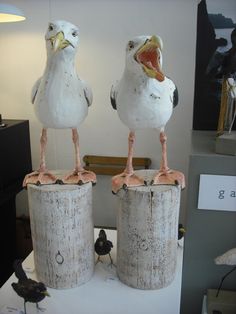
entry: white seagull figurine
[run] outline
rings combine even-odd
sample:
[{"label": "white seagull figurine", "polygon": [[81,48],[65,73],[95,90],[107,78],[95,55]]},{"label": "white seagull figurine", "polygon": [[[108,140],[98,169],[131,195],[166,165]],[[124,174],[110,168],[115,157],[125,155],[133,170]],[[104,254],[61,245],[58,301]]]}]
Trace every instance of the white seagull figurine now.
[{"label": "white seagull figurine", "polygon": [[228,251],[221,255],[216,258],[215,259],[215,264],[218,265],[225,265],[234,266],[231,270],[226,273],[222,278],[219,286],[217,292],[216,297],[218,296],[221,289],[223,283],[226,278],[227,277],[233,272],[236,270],[236,248],[235,248],[228,250]]},{"label": "white seagull figurine", "polygon": [[218,265],[225,265],[236,266],[236,248],[235,248],[228,250],[228,251],[221,255],[216,258],[215,259],[215,263]]},{"label": "white seagull figurine", "polygon": [[42,184],[57,183],[57,178],[47,170],[45,159],[45,151],[47,140],[47,128],[62,129],[72,128],[72,138],[75,149],[75,159],[76,163],[74,171],[66,176],[62,181],[63,183],[74,184],[82,184],[88,182],[96,183],[96,177],[93,172],[85,171],[81,164],[79,152],[79,148],[78,133],[77,129],[86,117],[88,113],[88,108],[92,102],[92,92],[88,85],[78,77],[75,65],[75,57],[79,41],[79,31],[76,26],[66,21],[59,20],[48,24],[49,26],[45,36],[47,52],[47,61],[45,70],[42,77],[38,79],[33,88],[32,93],[32,103],[34,104],[35,114],[43,126],[40,142],[41,151],[40,154],[40,166],[38,170],[26,176],[23,185],[25,186],[29,183]]},{"label": "white seagull figurine", "polygon": [[128,42],[126,49],[126,65],[121,79],[111,90],[111,103],[114,109],[116,109],[121,120],[130,130],[129,137],[129,146],[127,164],[124,172],[112,178],[112,190],[115,194],[121,187],[136,186],[146,184],[143,178],[136,176],[132,165],[133,148],[135,137],[135,131],[139,129],[151,128],[159,130],[160,134],[160,140],[162,147],[162,156],[161,167],[152,180],[152,184],[180,184],[184,189],[185,185],[184,175],[180,172],[169,169],[167,162],[166,142],[167,138],[164,131],[165,126],[172,114],[173,108],[178,104],[178,92],[174,83],[168,78],[164,74],[162,70],[162,50],[163,44],[160,36],[138,36]]}]

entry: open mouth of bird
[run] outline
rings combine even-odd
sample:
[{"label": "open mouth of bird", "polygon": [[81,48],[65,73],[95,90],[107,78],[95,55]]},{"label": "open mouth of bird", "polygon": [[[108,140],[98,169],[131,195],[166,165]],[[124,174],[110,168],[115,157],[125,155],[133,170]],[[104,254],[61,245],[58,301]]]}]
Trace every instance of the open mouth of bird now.
[{"label": "open mouth of bird", "polygon": [[160,61],[160,57],[159,46],[156,40],[155,39],[153,40],[154,35],[153,37],[145,42],[143,46],[136,52],[134,57],[137,62],[142,65],[142,67],[147,76],[157,79],[159,81],[163,81],[165,77],[161,69]]}]

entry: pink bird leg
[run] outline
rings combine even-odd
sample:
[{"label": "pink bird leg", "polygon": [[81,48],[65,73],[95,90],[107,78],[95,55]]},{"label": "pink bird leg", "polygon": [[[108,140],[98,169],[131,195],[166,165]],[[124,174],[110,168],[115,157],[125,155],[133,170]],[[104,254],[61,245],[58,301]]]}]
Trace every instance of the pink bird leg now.
[{"label": "pink bird leg", "polygon": [[47,141],[47,129],[43,128],[40,140],[40,166],[38,170],[26,175],[23,182],[23,187],[26,187],[28,183],[29,184],[38,184],[36,185],[45,184],[52,184],[56,183],[57,179],[54,175],[49,172],[46,167],[45,157],[45,153]]},{"label": "pink bird leg", "polygon": [[83,184],[88,182],[92,182],[92,184],[96,184],[96,176],[94,172],[88,171],[83,168],[81,164],[80,158],[79,147],[79,137],[77,129],[72,129],[72,139],[74,144],[75,150],[76,162],[76,166],[73,172],[68,175],[64,178],[62,180],[63,183],[68,184]]},{"label": "pink bird leg", "polygon": [[167,141],[167,137],[163,130],[160,133],[160,140],[162,148],[162,158],[160,170],[157,172],[153,179],[151,184],[153,185],[166,184],[176,184],[181,185],[181,189],[185,188],[185,179],[184,174],[178,171],[172,170],[168,168],[167,155],[167,147],[166,143]]},{"label": "pink bird leg", "polygon": [[116,193],[122,188],[124,188],[136,186],[141,186],[146,184],[143,178],[139,177],[138,176],[134,174],[134,171],[132,163],[135,137],[135,134],[132,130],[129,134],[128,141],[128,155],[126,167],[123,173],[117,175],[112,178],[112,190],[115,194]]}]

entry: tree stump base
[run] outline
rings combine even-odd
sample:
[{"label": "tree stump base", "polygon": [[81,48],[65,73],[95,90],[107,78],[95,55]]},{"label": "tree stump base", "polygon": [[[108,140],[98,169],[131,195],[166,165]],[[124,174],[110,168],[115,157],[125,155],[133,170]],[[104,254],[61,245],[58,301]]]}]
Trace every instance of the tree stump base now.
[{"label": "tree stump base", "polygon": [[159,289],[167,286],[174,280],[177,261],[178,235],[178,227],[181,187],[177,185],[160,185],[152,186],[144,186],[128,188],[127,191],[122,190],[117,194],[119,199],[119,206],[117,218],[117,274],[120,280],[129,286],[140,289]]},{"label": "tree stump base", "polygon": [[30,218],[34,253],[35,268],[38,280],[44,282],[46,286],[57,289],[62,289],[76,287],[90,280],[94,271],[94,237],[92,213],[92,184],[88,183],[81,186],[75,185],[44,185],[42,186],[28,185],[28,194]]}]

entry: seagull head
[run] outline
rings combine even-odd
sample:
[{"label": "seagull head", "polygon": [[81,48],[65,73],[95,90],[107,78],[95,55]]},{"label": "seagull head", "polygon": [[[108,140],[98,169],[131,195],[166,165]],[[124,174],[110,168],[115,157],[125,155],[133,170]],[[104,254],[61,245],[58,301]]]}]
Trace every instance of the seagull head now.
[{"label": "seagull head", "polygon": [[46,44],[48,52],[53,54],[58,53],[62,52],[60,51],[67,52],[75,52],[78,46],[79,40],[79,32],[78,27],[74,25],[69,22],[61,20],[56,20],[58,21],[50,22],[48,28],[48,29],[45,36]]},{"label": "seagull head", "polygon": [[128,42],[126,49],[126,68],[130,71],[137,74],[141,72],[145,74],[148,78],[153,78],[161,82],[165,79],[165,77],[162,71],[162,49],[163,45],[162,40],[159,36],[152,35],[154,36],[140,36],[136,37]]}]

